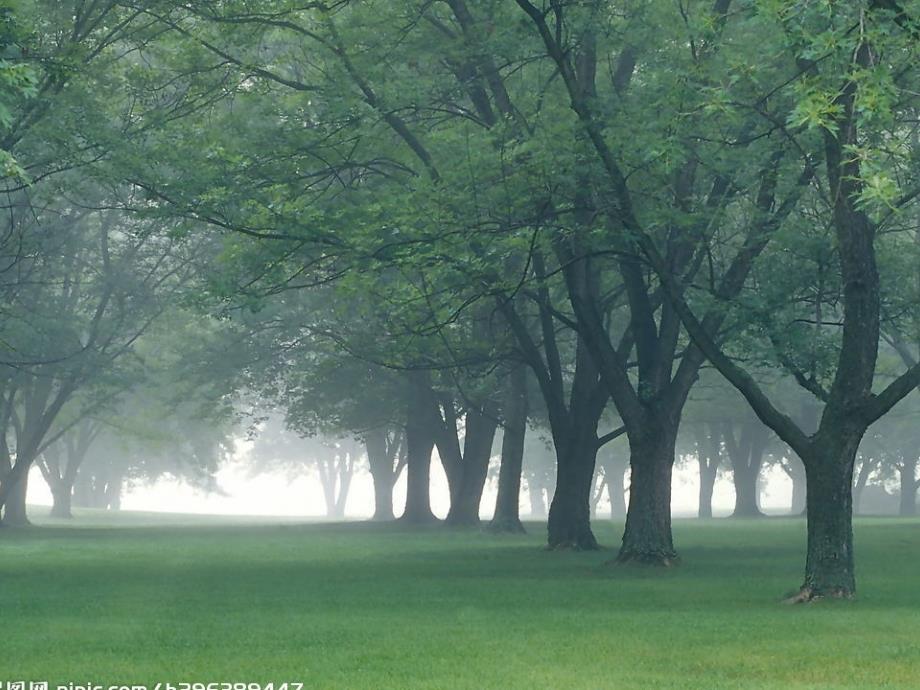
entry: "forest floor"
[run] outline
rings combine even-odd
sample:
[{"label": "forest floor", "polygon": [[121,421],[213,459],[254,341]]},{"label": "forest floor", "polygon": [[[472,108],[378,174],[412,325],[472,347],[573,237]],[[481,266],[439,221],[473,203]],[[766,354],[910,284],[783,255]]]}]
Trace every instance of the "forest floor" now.
[{"label": "forest floor", "polygon": [[860,519],[856,527],[859,596],[856,601],[790,606],[778,602],[799,584],[803,566],[804,522],[794,519],[676,521],[675,535],[684,563],[670,570],[608,565],[622,526],[599,520],[597,536],[609,548],[589,554],[542,551],[543,525],[530,524],[528,536],[504,537],[434,528],[418,532],[364,523],[302,525],[215,519],[84,515],[70,523],[0,531],[0,681],[45,680],[54,684],[141,684],[194,682],[303,683],[304,690],[316,688],[644,688],[920,688],[920,520]]}]

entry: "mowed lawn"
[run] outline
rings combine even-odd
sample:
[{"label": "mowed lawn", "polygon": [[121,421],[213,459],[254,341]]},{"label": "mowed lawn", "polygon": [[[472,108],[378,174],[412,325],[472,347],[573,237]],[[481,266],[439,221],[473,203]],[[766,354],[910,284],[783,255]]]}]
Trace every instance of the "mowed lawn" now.
[{"label": "mowed lawn", "polygon": [[31,679],[61,683],[154,683],[158,681],[301,682],[308,688],[920,688],[920,520],[864,519],[857,522],[858,601],[800,606],[780,605],[781,596],[800,583],[805,523],[794,519],[676,521],[675,535],[684,560],[679,568],[663,570],[607,566],[622,526],[599,521],[597,535],[608,548],[598,554],[542,551],[543,525],[531,524],[527,537],[504,537],[434,528],[418,532],[363,523],[303,525],[166,519],[83,515],[69,525],[0,532],[0,681]]}]

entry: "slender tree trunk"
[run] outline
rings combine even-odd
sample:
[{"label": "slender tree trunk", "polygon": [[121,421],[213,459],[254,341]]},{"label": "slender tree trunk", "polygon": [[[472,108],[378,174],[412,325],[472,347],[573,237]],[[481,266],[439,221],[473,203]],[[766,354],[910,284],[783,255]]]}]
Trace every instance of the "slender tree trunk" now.
[{"label": "slender tree trunk", "polygon": [[905,458],[899,469],[900,481],[900,493],[899,514],[902,516],[913,516],[917,514],[917,497],[918,481],[916,477],[916,470],[918,462],[916,457]]},{"label": "slender tree trunk", "polygon": [[714,491],[714,486],[722,459],[722,450],[721,435],[716,425],[710,424],[706,426],[700,425],[695,428],[699,476],[698,518],[712,518],[712,499]]},{"label": "slender tree trunk", "polygon": [[631,472],[630,495],[625,529],[617,562],[634,562],[668,566],[677,562],[677,555],[673,543],[671,528],[671,481],[675,450],[677,423],[671,428],[659,423],[656,428],[659,433],[630,438],[630,458]]},{"label": "slender tree trunk", "polygon": [[123,472],[119,471],[111,474],[105,488],[104,499],[104,508],[114,511],[120,510],[123,490],[124,486]]},{"label": "slender tree trunk", "polygon": [[611,519],[618,520],[626,517],[627,509],[625,498],[625,476],[628,466],[628,458],[618,457],[607,465],[608,472],[607,483],[607,488],[611,509]]},{"label": "slender tree trunk", "polygon": [[714,490],[714,485],[717,477],[718,467],[713,465],[701,456],[698,461],[699,467],[699,481],[698,518],[712,518],[712,501]]},{"label": "slender tree trunk", "polygon": [[806,508],[806,499],[807,485],[804,466],[799,458],[793,454],[788,458],[789,466],[789,475],[792,482],[792,491],[790,509],[790,514],[800,516],[804,516]]},{"label": "slender tree trunk", "polygon": [[495,512],[489,527],[493,532],[522,533],[526,532],[519,517],[520,491],[527,417],[526,369],[522,366],[518,366],[511,373],[509,379],[509,393],[505,411],[505,422],[503,435]]},{"label": "slender tree trunk", "polygon": [[860,514],[861,510],[861,499],[869,478],[877,463],[871,458],[863,456],[858,471],[854,470],[855,478],[853,490],[853,508],[854,514]]},{"label": "slender tree trunk", "polygon": [[553,549],[595,550],[599,547],[590,525],[590,503],[596,456],[596,439],[574,434],[565,441],[565,446],[557,449],[558,472],[556,486],[548,516],[548,548]]},{"label": "slender tree trunk", "polygon": [[532,477],[527,480],[528,493],[530,505],[530,515],[534,518],[545,518],[547,514],[546,499],[546,490],[545,486],[538,482]]},{"label": "slender tree trunk", "polygon": [[3,525],[11,527],[19,527],[26,526],[30,524],[28,517],[26,504],[28,481],[28,473],[24,473],[15,485],[11,487],[10,492],[5,503],[2,521]]}]

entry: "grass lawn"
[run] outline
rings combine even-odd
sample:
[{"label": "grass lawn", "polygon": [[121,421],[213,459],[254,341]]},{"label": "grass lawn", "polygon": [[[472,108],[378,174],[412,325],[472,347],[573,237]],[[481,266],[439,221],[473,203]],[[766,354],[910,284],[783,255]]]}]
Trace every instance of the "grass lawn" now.
[{"label": "grass lawn", "polygon": [[[417,532],[357,523],[307,525],[215,520],[86,515],[67,526],[53,523],[23,531],[0,531],[0,681],[23,679],[108,684],[198,681],[303,682],[305,688],[920,688],[920,521],[863,518],[856,525],[859,600],[787,607],[777,602],[801,580],[805,523],[794,519],[676,521],[674,534],[685,562],[670,571],[603,565],[614,553],[558,553],[542,551],[543,526],[534,524],[525,538],[433,529]],[[621,525],[599,522],[597,536],[610,548],[617,543]]]}]

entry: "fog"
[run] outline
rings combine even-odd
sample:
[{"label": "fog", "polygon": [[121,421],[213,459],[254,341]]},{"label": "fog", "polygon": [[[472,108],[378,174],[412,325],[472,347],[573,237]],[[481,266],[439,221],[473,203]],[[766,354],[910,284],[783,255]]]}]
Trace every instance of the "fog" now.
[{"label": "fog", "polygon": [[[215,475],[221,491],[217,493],[197,489],[178,479],[162,478],[151,484],[139,484],[125,488],[121,504],[123,510],[167,513],[300,518],[326,520],[322,489],[315,477],[304,475],[292,480],[287,472],[273,471],[253,476],[247,454],[248,441],[239,438],[235,444],[234,453]],[[671,506],[674,516],[680,518],[697,517],[699,477],[695,467],[684,464],[675,469]],[[791,479],[777,467],[769,467],[761,476],[760,507],[767,513],[779,515],[788,513],[792,490]],[[374,512],[373,480],[366,470],[359,470],[352,482],[346,506],[346,518],[358,520],[370,518]],[[442,519],[447,515],[450,501],[446,477],[435,451],[431,479],[432,510]],[[714,516],[723,517],[730,515],[735,505],[735,493],[730,476],[722,476],[716,480],[712,503]],[[36,468],[30,475],[28,501],[40,511],[47,511],[52,504],[52,494]],[[484,521],[490,518],[495,505],[496,485],[494,479],[486,484],[480,509],[480,516]],[[528,490],[525,484],[519,505],[523,519],[545,520],[545,515],[530,516]],[[394,502],[397,507],[405,503],[405,479],[402,475],[394,487]],[[610,504],[605,495],[598,503],[597,516],[601,519],[609,518]],[[625,495],[628,502],[628,487]]]}]

